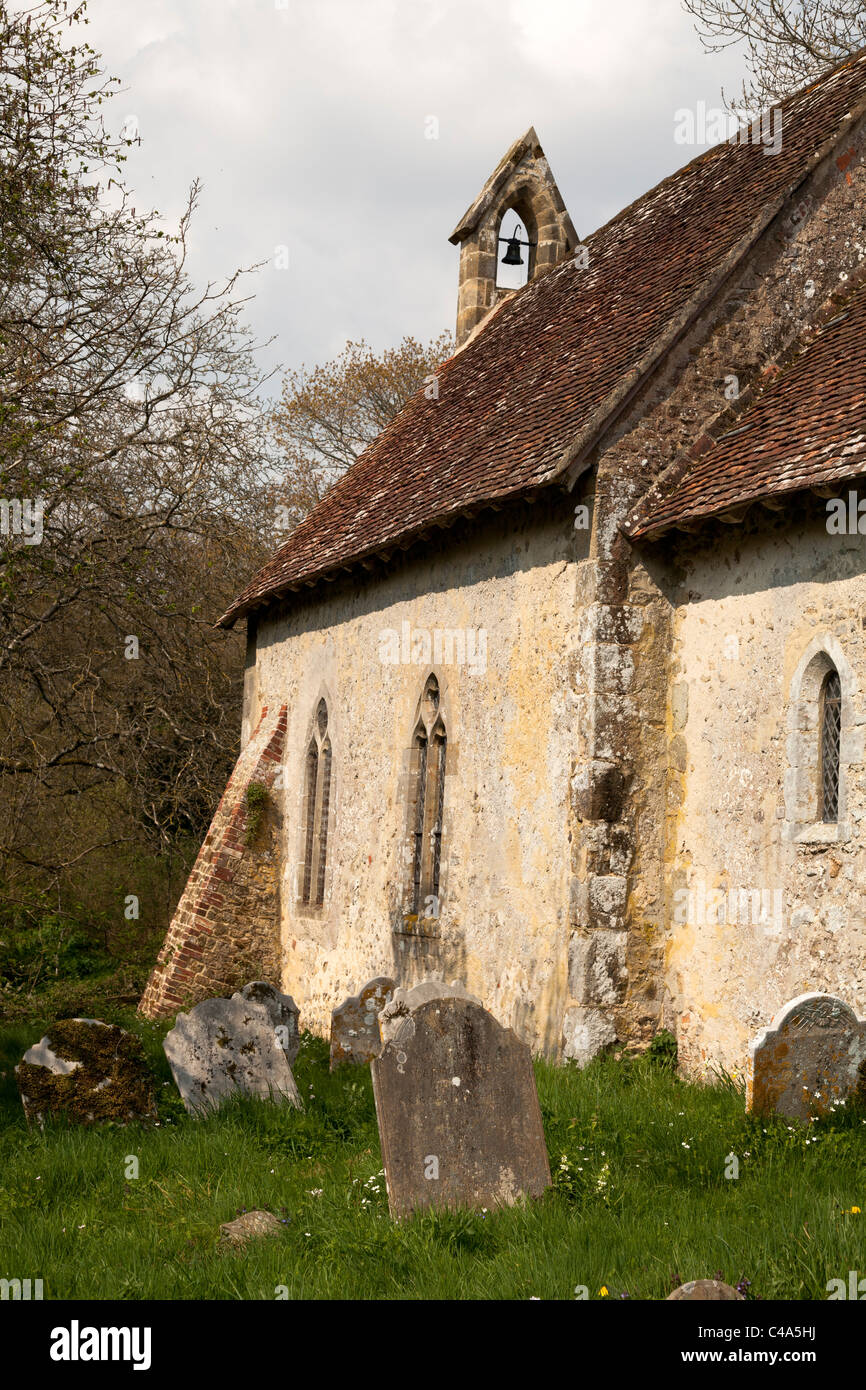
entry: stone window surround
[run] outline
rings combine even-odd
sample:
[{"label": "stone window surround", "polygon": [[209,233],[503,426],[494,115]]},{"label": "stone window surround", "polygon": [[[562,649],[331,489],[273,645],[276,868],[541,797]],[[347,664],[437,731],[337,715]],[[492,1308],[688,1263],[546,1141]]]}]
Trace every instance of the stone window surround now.
[{"label": "stone window surround", "polygon": [[[307,724],[306,736],[302,743],[299,754],[302,769],[296,796],[297,852],[291,891],[292,913],[299,918],[320,919],[328,915],[332,875],[338,780],[336,755],[338,735],[335,729],[334,705],[329,691],[323,685],[312,702],[312,712]],[[330,744],[331,754],[324,892],[322,903],[316,904],[313,899],[315,883],[310,902],[304,902],[302,894],[305,866],[307,827],[307,761],[309,749],[316,736],[318,709],[323,700],[327,711],[327,740]],[[287,767],[284,777],[284,785],[293,785]]]},{"label": "stone window surround", "polygon": [[[418,778],[415,738],[420,725],[424,727],[429,747],[434,730],[441,728],[445,735],[446,749],[444,774],[445,792],[445,807],[447,808],[447,786],[451,781],[453,766],[452,725],[446,692],[446,684],[432,668],[425,676],[412,723],[412,741],[405,755],[408,793],[405,797],[406,817],[404,835],[405,863],[400,865],[402,909],[398,913],[393,927],[394,935],[438,937],[440,932],[443,899],[446,889],[446,856],[443,852],[440,859],[438,889],[439,915],[434,918],[411,912],[412,878],[414,863],[415,814],[417,810]],[[424,708],[426,693],[431,679],[437,683],[438,705],[431,717],[426,717]],[[441,842],[447,844],[447,809],[443,813]]]},{"label": "stone window surround", "polygon": [[[784,783],[785,822],[784,839],[797,845],[828,846],[847,842],[853,834],[847,815],[850,765],[859,762],[863,735],[861,718],[855,714],[858,691],[855,676],[837,639],[826,633],[812,640],[801,657],[790,686],[787,721],[787,765]],[[839,763],[839,796],[837,821],[828,823],[818,819],[820,802],[819,783],[821,693],[827,673],[835,667],[841,686],[841,729]]]}]

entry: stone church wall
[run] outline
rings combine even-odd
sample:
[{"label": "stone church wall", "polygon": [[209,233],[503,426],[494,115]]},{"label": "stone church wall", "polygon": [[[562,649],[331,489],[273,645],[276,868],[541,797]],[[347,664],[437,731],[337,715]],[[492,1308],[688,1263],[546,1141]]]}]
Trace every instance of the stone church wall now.
[{"label": "stone church wall", "polygon": [[[667,886],[666,978],[669,1015],[679,1038],[681,1058],[691,1072],[712,1064],[741,1069],[749,1040],[788,999],[811,990],[839,994],[861,1014],[866,1010],[866,772],[866,585],[864,536],[827,534],[825,503],[812,497],[782,524],[727,529],[706,545],[695,548],[688,566],[688,600],[676,605],[669,726],[679,783],[672,813]],[[820,824],[818,807],[818,698],[827,657],[837,666],[842,686],[839,825]]]},{"label": "stone church wall", "polygon": [[[573,499],[560,496],[514,507],[444,534],[439,546],[415,548],[385,575],[360,586],[354,575],[269,617],[259,628],[247,679],[244,727],[255,724],[261,705],[287,706],[282,812],[284,861],[281,885],[283,985],[299,1002],[305,1024],[326,1032],[332,1008],[371,977],[388,973],[407,983],[432,970],[462,982],[539,1051],[558,1052],[566,990],[569,883],[569,781],[577,738],[568,672],[580,636],[581,566],[586,559],[589,532],[574,530]],[[439,920],[434,935],[413,935],[401,929],[407,882],[409,750],[425,679],[432,670],[438,678],[448,742]],[[333,751],[326,885],[321,909],[299,906],[305,759],[319,699],[326,700]],[[438,632],[444,659],[434,659]],[[425,632],[434,651],[424,653]]]},{"label": "stone church wall", "polygon": [[[685,1021],[665,1003],[669,975],[671,879],[677,860],[676,842],[684,751],[669,723],[683,684],[672,670],[671,624],[692,582],[682,567],[670,578],[692,541],[681,532],[668,533],[656,542],[628,543],[620,528],[646,487],[747,391],[777,370],[776,361],[796,342],[834,291],[843,290],[866,259],[866,140],[861,120],[838,148],[829,151],[744,258],[730,266],[730,274],[598,442],[587,464],[595,470],[592,567],[594,603],[586,609],[587,637],[576,674],[576,691],[585,709],[579,723],[572,828],[573,883],[565,1053],[582,1059],[615,1042],[644,1047],[661,1025],[682,1031],[682,1056],[690,1066],[705,1053],[723,1057],[727,1066],[743,1066],[746,1054],[740,1022],[697,1012]],[[792,555],[787,577],[795,585],[811,561],[808,550]],[[727,551],[729,592],[740,592],[736,558]],[[693,544],[713,551],[719,539],[702,534]],[[772,528],[772,513],[757,505],[761,527]]]}]

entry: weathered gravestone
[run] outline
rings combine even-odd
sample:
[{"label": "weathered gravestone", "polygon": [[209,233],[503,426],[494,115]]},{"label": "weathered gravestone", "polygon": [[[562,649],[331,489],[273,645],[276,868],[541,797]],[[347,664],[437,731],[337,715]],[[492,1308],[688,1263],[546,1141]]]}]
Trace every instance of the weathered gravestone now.
[{"label": "weathered gravestone", "polygon": [[667,1301],[745,1301],[744,1295],[735,1288],[723,1282],[714,1279],[692,1281],[680,1286],[669,1295]]},{"label": "weathered gravestone", "polygon": [[365,984],[356,996],[351,996],[332,1012],[330,1051],[330,1070],[344,1063],[365,1064],[379,1054],[381,1047],[378,1016],[389,1002],[396,987],[394,980],[387,977],[378,977]]},{"label": "weathered gravestone", "polygon": [[232,1221],[220,1224],[220,1243],[236,1247],[243,1247],[252,1239],[284,1234],[286,1224],[269,1211],[257,1209],[243,1213]]},{"label": "weathered gravestone", "polygon": [[218,1107],[226,1097],[239,1091],[264,1098],[283,1099],[300,1108],[300,1100],[289,1063],[268,1016],[262,1006],[236,995],[229,999],[216,998],[204,1001],[187,1013],[178,1014],[175,1026],[165,1037],[164,1049],[186,1108],[191,1114]]},{"label": "weathered gravestone", "polygon": [[299,1021],[299,1010],[292,996],[281,993],[275,986],[265,981],[255,981],[246,985],[233,997],[257,1004],[262,1008],[283,1048],[290,1066],[294,1063],[300,1048]]},{"label": "weathered gravestone", "polygon": [[866,1021],[858,1019],[851,1008],[840,999],[828,994],[808,993],[789,1001],[774,1017],[770,1025],[759,1033],[750,1046],[747,1086],[747,1110],[765,1114],[773,1112],[802,1120],[826,1112],[835,1101],[843,1101],[856,1090],[866,1074]]},{"label": "weathered gravestone", "polygon": [[152,1077],[137,1038],[119,1027],[96,1020],[76,1018],[54,1022],[40,1042],[28,1049],[15,1071],[27,1121],[41,1123],[46,1115],[62,1113],[74,1122],[91,1123],[103,1121],[126,1122],[139,1119],[155,1119],[157,1114]]},{"label": "weathered gravestone", "polygon": [[370,1063],[391,1214],[399,1218],[419,1208],[512,1205],[522,1193],[537,1197],[551,1182],[529,1047],[462,990],[424,981],[412,991],[397,990],[381,1016],[382,1052]]}]

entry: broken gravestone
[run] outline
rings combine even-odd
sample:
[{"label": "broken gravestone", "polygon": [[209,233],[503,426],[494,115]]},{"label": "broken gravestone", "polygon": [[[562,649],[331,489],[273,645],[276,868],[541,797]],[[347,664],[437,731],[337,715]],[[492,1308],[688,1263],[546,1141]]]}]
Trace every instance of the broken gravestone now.
[{"label": "broken gravestone", "polygon": [[151,1073],[145,1061],[140,1041],[132,1034],[117,1026],[90,1019],[75,1018],[54,1022],[40,1042],[29,1048],[15,1072],[27,1121],[41,1123],[47,1114],[65,1114],[70,1120],[81,1123],[108,1121],[125,1123],[132,1120],[155,1119],[157,1113]]},{"label": "broken gravestone", "polygon": [[843,1101],[858,1089],[866,1075],[866,1021],[858,1019],[851,1008],[840,999],[830,994],[808,993],[791,1000],[774,1017],[770,1025],[759,1033],[750,1045],[747,1087],[747,1110],[762,1114],[775,1113],[803,1120],[824,1113],[836,1102]]},{"label": "broken gravestone", "polygon": [[270,1211],[256,1209],[243,1213],[232,1221],[220,1224],[220,1242],[237,1248],[242,1247],[252,1239],[282,1234],[285,1230],[285,1224]]},{"label": "broken gravestone", "polygon": [[256,1004],[262,1007],[284,1050],[288,1063],[292,1066],[300,1050],[299,1018],[299,1009],[291,995],[281,993],[275,986],[265,981],[255,981],[244,986],[233,998],[239,998]]},{"label": "broken gravestone", "polygon": [[529,1047],[460,988],[427,981],[409,991],[397,990],[381,1016],[382,1052],[371,1064],[376,1110],[391,1213],[396,1219],[422,1207],[488,1207],[513,1204],[522,1194],[540,1195],[551,1180]]},{"label": "broken gravestone", "polygon": [[680,1286],[669,1295],[667,1301],[745,1301],[744,1296],[739,1290],[723,1282],[714,1279],[692,1281]]},{"label": "broken gravestone", "polygon": [[394,980],[387,977],[378,977],[365,984],[357,995],[351,996],[332,1012],[330,1051],[330,1071],[344,1063],[365,1064],[379,1054],[381,1047],[378,1016],[390,1000],[396,987]]},{"label": "broken gravestone", "polygon": [[218,1107],[227,1096],[240,1092],[264,1098],[282,1099],[300,1108],[300,1099],[288,1060],[267,1014],[261,1006],[236,994],[231,999],[217,998],[204,1001],[186,1013],[179,1013],[174,1027],[165,1037],[164,1049],[186,1109],[194,1114]]}]

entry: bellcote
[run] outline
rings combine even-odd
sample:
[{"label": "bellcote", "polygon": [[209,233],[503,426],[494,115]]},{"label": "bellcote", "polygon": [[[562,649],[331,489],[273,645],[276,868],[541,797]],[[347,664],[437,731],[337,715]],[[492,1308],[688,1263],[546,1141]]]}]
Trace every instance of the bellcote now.
[{"label": "bellcote", "polygon": [[531,244],[520,249],[527,258],[528,282],[545,273],[574,252],[579,240],[535,131],[532,127],[510,148],[448,239],[460,247],[457,331],[458,348],[493,307],[513,290],[497,285],[501,229],[504,218],[511,210],[524,228],[522,240]]}]

